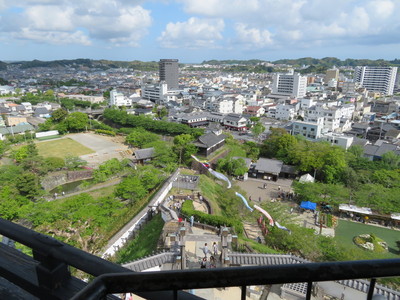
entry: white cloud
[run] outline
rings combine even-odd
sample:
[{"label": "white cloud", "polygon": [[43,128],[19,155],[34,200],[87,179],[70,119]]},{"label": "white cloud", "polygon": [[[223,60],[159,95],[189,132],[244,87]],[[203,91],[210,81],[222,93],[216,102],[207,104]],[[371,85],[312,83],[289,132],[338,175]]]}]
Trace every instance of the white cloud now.
[{"label": "white cloud", "polygon": [[168,23],[165,30],[158,39],[162,46],[168,48],[176,48],[180,47],[195,48],[211,47],[212,48],[218,47],[217,41],[222,39],[222,33],[225,25],[222,19],[201,19],[193,17],[184,22]]},{"label": "white cloud", "polygon": [[378,0],[374,1],[371,1],[368,6],[369,6],[371,12],[373,13],[375,17],[382,19],[386,19],[392,15],[395,9],[395,5],[392,1],[386,0]]},{"label": "white cloud", "polygon": [[224,19],[227,24],[241,24],[240,26],[236,25],[236,37],[234,41],[254,40],[252,45],[262,47],[271,47],[270,40],[273,36],[273,44],[277,47],[293,46],[310,47],[327,43],[353,44],[370,40],[373,44],[376,40],[369,37],[386,37],[381,40],[391,40],[400,43],[400,37],[395,28],[400,28],[400,2],[396,0],[372,0],[360,1],[338,0],[248,0],[177,0],[183,4],[185,12],[197,15]]},{"label": "white cloud", "polygon": [[[11,12],[2,16],[8,20],[0,25],[0,31],[8,32],[12,37],[52,43],[60,43],[59,37],[70,38],[70,42],[87,45],[94,40],[106,41],[114,46],[120,46],[124,45],[137,46],[141,38],[146,35],[152,22],[150,11],[145,9],[139,5],[142,1],[114,0],[98,0],[94,1],[84,0],[79,1],[59,0],[22,0],[18,2],[18,7],[9,0],[0,0],[0,7],[3,2],[5,8],[11,9]],[[52,37],[56,40],[53,42],[49,41]]]},{"label": "white cloud", "polygon": [[260,48],[273,45],[272,33],[267,30],[262,30],[255,28],[250,28],[246,25],[241,23],[237,23],[239,24],[236,24],[235,29],[237,34],[238,42],[246,44],[246,47],[249,48],[255,47]]},{"label": "white cloud", "polygon": [[26,22],[29,23],[32,29],[42,30],[63,31],[69,31],[74,29],[73,18],[73,11],[69,8],[60,7],[54,6],[34,6],[26,9],[25,14]]},{"label": "white cloud", "polygon": [[20,32],[12,34],[14,37],[20,39],[31,40],[40,43],[44,43],[58,45],[77,44],[86,45],[91,45],[91,43],[87,36],[81,31],[72,32],[72,33],[67,32],[49,31],[39,31],[31,30],[28,28],[23,28]]}]

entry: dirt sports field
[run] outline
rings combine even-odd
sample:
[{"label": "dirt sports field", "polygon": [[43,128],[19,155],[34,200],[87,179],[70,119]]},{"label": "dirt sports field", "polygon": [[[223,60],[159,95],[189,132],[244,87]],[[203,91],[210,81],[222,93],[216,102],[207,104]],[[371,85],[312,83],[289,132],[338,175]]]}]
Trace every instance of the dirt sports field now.
[{"label": "dirt sports field", "polygon": [[[94,168],[104,162],[113,158],[121,159],[132,157],[132,149],[129,149],[128,146],[123,143],[124,140],[119,137],[112,137],[99,135],[91,133],[80,133],[76,134],[70,134],[60,139],[49,141],[39,142],[38,145],[43,143],[49,148],[58,143],[58,149],[53,149],[53,155],[49,154],[45,156],[55,156],[64,157],[68,155],[75,155],[80,157],[88,162],[88,167]],[[75,143],[68,143],[68,139],[79,143],[83,147],[77,147],[73,145]],[[60,147],[64,147],[67,149],[60,149]],[[87,149],[82,152],[81,149]]]}]

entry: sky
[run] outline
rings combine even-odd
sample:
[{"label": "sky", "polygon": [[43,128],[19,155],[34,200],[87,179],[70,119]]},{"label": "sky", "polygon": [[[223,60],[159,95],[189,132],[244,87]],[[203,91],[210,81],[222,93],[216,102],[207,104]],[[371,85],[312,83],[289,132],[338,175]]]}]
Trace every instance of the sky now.
[{"label": "sky", "polygon": [[241,60],[256,59],[271,61],[285,58],[322,57],[381,59],[390,59],[400,58],[400,0],[151,0],[0,0],[0,61],[74,59],[78,58],[101,59],[124,61],[157,61],[162,58],[175,58],[184,63],[197,63],[212,59],[237,59]]}]

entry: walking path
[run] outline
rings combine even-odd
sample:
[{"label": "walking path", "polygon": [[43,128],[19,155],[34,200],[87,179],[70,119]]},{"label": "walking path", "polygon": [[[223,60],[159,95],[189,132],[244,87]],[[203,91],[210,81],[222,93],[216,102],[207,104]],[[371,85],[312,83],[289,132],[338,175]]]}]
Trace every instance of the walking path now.
[{"label": "walking path", "polygon": [[58,194],[56,198],[55,198],[52,196],[47,197],[46,200],[51,201],[57,199],[62,199],[78,195],[84,193],[97,190],[103,188],[116,185],[120,183],[123,180],[120,178],[116,178],[109,180],[109,181],[97,184],[84,190],[80,190],[76,192],[67,193],[63,195]]}]

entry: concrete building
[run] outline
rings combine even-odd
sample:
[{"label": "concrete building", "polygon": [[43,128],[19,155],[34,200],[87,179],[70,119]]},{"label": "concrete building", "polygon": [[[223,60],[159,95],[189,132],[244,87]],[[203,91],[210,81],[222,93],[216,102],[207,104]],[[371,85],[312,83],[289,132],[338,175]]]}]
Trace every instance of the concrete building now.
[{"label": "concrete building", "polygon": [[326,141],[332,144],[332,145],[336,145],[342,147],[347,150],[352,144],[354,139],[354,137],[352,136],[346,136],[329,132],[329,133],[324,134],[320,137],[320,141]]},{"label": "concrete building", "polygon": [[295,136],[296,135],[300,135],[305,137],[310,140],[317,140],[321,137],[322,127],[323,129],[323,125],[320,121],[319,123],[314,122],[295,121],[292,125],[292,129],[291,134]]},{"label": "concrete building", "polygon": [[307,81],[307,77],[293,72],[288,74],[275,74],[272,89],[273,94],[281,95],[298,98],[302,98],[306,95]]},{"label": "concrete building", "polygon": [[325,79],[325,83],[327,83],[331,81],[333,79],[337,82],[339,78],[339,70],[337,69],[328,69],[326,72]]},{"label": "concrete building", "polygon": [[178,59],[160,59],[159,64],[159,73],[160,81],[165,81],[169,90],[172,89],[178,89],[179,73]]},{"label": "concrete building", "polygon": [[149,100],[153,102],[158,103],[165,102],[165,100],[164,95],[167,94],[167,84],[164,82],[162,82],[158,84],[146,85],[142,86],[141,93],[142,98]]},{"label": "concrete building", "polygon": [[295,110],[294,106],[290,105],[282,104],[280,104],[276,106],[276,110],[275,117],[277,120],[293,120],[295,116]]},{"label": "concrete building", "polygon": [[356,67],[354,74],[354,80],[359,83],[365,88],[369,91],[379,92],[385,95],[393,95],[397,72],[397,67],[369,66],[364,66],[362,67]]},{"label": "concrete building", "polygon": [[111,91],[110,92],[110,98],[109,105],[111,106],[115,106],[119,107],[124,106],[128,106],[128,107],[132,106],[132,100],[129,98],[124,96],[122,93],[118,92],[114,89]]}]

